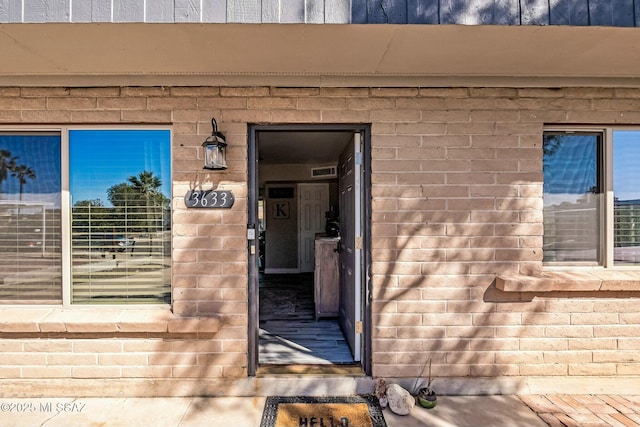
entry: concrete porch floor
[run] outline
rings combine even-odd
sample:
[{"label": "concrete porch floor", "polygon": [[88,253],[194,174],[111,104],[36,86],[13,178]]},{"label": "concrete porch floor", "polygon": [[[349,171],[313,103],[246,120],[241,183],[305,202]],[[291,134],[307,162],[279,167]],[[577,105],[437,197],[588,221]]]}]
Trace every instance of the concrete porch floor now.
[{"label": "concrete porch floor", "polygon": [[[80,398],[76,399],[54,398],[0,398],[0,425],[7,427],[52,426],[72,427],[77,426],[123,426],[192,427],[218,425],[232,425],[236,427],[259,427],[266,397],[217,397],[213,398]],[[504,395],[484,396],[439,396],[437,407],[431,410],[415,407],[409,416],[396,416],[386,409],[384,414],[388,427],[506,427],[575,427],[579,426],[596,427],[640,426],[640,396],[598,395],[528,395],[524,396]]]}]

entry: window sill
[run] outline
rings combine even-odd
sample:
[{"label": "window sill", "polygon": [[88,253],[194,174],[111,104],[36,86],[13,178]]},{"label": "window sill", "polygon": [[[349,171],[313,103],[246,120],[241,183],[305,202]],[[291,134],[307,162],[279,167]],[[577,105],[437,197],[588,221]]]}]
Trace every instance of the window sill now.
[{"label": "window sill", "polygon": [[98,307],[69,309],[65,308],[31,308],[15,307],[0,308],[0,334],[4,335],[11,334],[98,334],[102,335],[137,334],[143,333],[155,335],[178,334],[212,334],[220,330],[220,320],[218,316],[204,317],[179,317],[175,315],[168,309],[149,308],[145,309],[118,309]]},{"label": "window sill", "polygon": [[497,276],[496,281],[496,288],[506,292],[583,292],[640,291],[640,271],[546,271],[534,276],[519,275],[515,276]]}]

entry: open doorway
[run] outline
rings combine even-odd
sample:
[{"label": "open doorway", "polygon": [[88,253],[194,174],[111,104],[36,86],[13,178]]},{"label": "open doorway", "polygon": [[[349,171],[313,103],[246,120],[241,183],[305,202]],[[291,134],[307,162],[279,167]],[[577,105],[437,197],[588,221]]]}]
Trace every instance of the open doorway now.
[{"label": "open doorway", "polygon": [[368,293],[370,181],[369,176],[369,127],[360,125],[284,125],[256,126],[250,127],[249,138],[249,343],[249,375],[255,375],[259,368],[278,366],[355,366],[369,374],[370,311]]}]

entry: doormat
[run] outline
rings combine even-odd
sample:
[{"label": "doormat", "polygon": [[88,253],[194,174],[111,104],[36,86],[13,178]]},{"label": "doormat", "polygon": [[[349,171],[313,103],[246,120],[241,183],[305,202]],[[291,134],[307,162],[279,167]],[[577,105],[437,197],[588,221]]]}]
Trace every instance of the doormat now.
[{"label": "doormat", "polygon": [[363,395],[361,396],[331,397],[291,397],[269,396],[266,400],[260,427],[387,427],[378,399],[371,395]]}]

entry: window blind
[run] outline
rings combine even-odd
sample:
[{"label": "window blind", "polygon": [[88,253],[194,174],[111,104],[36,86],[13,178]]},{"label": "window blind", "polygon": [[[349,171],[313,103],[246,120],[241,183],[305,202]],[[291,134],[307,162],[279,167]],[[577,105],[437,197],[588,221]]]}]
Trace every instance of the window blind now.
[{"label": "window blind", "polygon": [[71,302],[85,304],[170,303],[171,276],[170,217],[170,132],[161,130],[72,130],[70,134],[70,190],[73,203],[71,241],[72,277]]},{"label": "window blind", "polygon": [[38,133],[18,132],[0,132],[0,300],[4,302],[17,303],[24,301],[31,303],[58,303],[62,300],[61,253],[61,164],[60,155],[61,139],[59,134],[43,132]]}]

